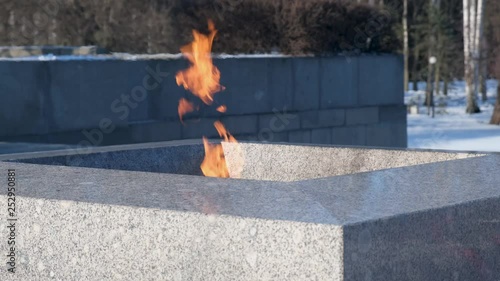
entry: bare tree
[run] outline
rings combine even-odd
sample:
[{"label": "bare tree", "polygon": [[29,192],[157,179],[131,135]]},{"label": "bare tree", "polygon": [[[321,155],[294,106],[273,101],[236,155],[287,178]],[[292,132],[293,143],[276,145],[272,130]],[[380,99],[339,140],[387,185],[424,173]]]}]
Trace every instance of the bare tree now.
[{"label": "bare tree", "polygon": [[429,23],[431,23],[429,38],[428,59],[428,69],[426,91],[426,103],[428,111],[428,114],[434,117],[435,112],[434,111],[434,84],[433,80],[436,72],[436,68],[437,34],[437,24],[434,23],[438,17],[440,6],[440,0],[431,0],[430,3],[428,16],[429,18]]},{"label": "bare tree", "polygon": [[[500,83],[498,83],[497,92],[497,98],[495,107],[490,123],[496,125],[500,125]],[[497,79],[500,79],[500,55],[497,55],[496,60],[496,67],[495,71]],[[498,31],[497,31],[499,34],[500,35],[500,30]]]},{"label": "bare tree", "polygon": [[500,125],[500,83],[497,89],[497,99],[495,107],[490,123],[496,125]]},{"label": "bare tree", "polygon": [[409,83],[409,45],[408,24],[408,0],[402,0],[404,1],[403,14],[403,26],[404,48],[404,89],[406,93],[408,91]]},{"label": "bare tree", "polygon": [[474,86],[474,74],[475,70],[474,63],[475,46],[474,41],[475,43],[476,21],[477,20],[476,13],[476,0],[463,0],[463,14],[464,54],[464,75],[466,85],[465,89],[467,97],[467,103],[466,112],[471,114],[481,112],[477,104],[475,91]]},{"label": "bare tree", "polygon": [[473,54],[474,62],[474,94],[476,98],[478,96],[480,80],[479,81],[480,73],[480,61],[482,57],[482,50],[481,48],[482,44],[482,40],[484,28],[484,10],[485,6],[484,0],[477,0],[477,7],[475,24],[474,39],[474,50]]},{"label": "bare tree", "polygon": [[485,37],[484,35],[481,41],[480,51],[479,68],[479,82],[478,80],[479,86],[479,93],[481,94],[482,100],[482,101],[486,101],[487,99],[487,87],[486,82],[488,74],[488,55],[489,55],[488,51],[488,47],[486,35]]}]

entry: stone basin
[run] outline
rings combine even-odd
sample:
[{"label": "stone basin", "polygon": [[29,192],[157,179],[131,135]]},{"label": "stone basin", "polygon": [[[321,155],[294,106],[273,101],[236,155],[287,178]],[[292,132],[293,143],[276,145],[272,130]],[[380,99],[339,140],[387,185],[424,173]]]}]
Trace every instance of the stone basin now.
[{"label": "stone basin", "polygon": [[[496,280],[500,274],[500,155],[492,153],[458,153],[433,151],[281,144],[243,143],[239,145],[223,143],[230,172],[235,178],[225,179],[200,177],[199,165],[203,156],[203,146],[198,140],[93,148],[85,151],[75,150],[23,153],[0,156],[2,170],[15,169],[17,174],[18,231],[17,236],[18,271],[14,276],[0,272],[0,280],[312,280]],[[0,224],[1,236],[7,237],[6,219]],[[7,253],[7,243],[1,243],[0,251]]]}]

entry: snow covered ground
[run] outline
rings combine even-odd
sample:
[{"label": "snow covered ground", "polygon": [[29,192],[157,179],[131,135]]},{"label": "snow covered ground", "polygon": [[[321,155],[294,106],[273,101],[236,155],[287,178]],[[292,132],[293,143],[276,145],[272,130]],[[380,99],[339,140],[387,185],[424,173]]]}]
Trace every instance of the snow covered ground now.
[{"label": "snow covered ground", "polygon": [[405,96],[405,102],[417,101],[420,105],[420,114],[416,115],[408,114],[408,147],[413,148],[423,148],[468,151],[490,151],[500,152],[500,126],[489,125],[496,98],[497,81],[493,80],[487,81],[488,93],[488,101],[482,102],[480,98],[478,100],[482,113],[470,115],[465,113],[466,103],[466,99],[463,81],[455,81],[450,86],[448,96],[439,95],[436,99],[436,114],[435,118],[428,117],[426,107],[422,105],[425,99],[425,82],[418,85],[419,91],[410,91]]}]

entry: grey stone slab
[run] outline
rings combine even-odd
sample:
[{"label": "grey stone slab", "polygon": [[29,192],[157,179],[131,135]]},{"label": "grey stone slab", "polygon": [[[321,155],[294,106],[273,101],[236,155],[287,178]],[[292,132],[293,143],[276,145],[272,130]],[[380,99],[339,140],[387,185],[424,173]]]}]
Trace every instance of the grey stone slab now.
[{"label": "grey stone slab", "polygon": [[323,129],[313,129],[311,132],[311,143],[316,144],[331,144],[332,142],[332,137],[331,128],[325,128]]},{"label": "grey stone slab", "polygon": [[0,74],[2,78],[0,82],[0,91],[3,96],[3,100],[0,104],[0,137],[15,135],[32,134],[42,134],[48,132],[48,126],[46,117],[47,111],[47,95],[49,87],[48,71],[46,62],[15,62],[5,61],[0,64]]},{"label": "grey stone slab", "polygon": [[262,130],[276,132],[280,132],[292,130],[296,130],[300,129],[300,119],[299,114],[295,113],[289,113],[285,111],[277,111],[273,114],[269,114],[259,115],[259,130]]},{"label": "grey stone slab", "polygon": [[380,122],[379,121],[379,108],[377,107],[361,107],[359,108],[354,108],[346,109],[346,126],[359,125],[372,124]]},{"label": "grey stone slab", "polygon": [[[0,169],[16,169],[19,188],[17,200],[19,228],[17,239],[18,271],[13,280],[43,280],[51,278],[66,280],[96,279],[187,280],[259,280],[279,278],[289,280],[406,280],[429,281],[446,279],[450,276],[460,279],[494,281],[500,272],[498,246],[500,195],[496,173],[500,167],[500,155],[486,155],[403,150],[378,150],[309,146],[242,144],[245,151],[253,150],[251,161],[274,161],[273,156],[281,160],[284,154],[294,160],[268,169],[275,174],[296,172],[282,169],[297,162],[303,170],[314,171],[323,164],[323,153],[310,153],[318,149],[350,151],[347,159],[362,155],[353,174],[292,182],[265,181],[259,176],[259,180],[220,179],[185,175],[74,167],[51,166],[9,162],[0,162]],[[186,160],[186,153],[202,148],[199,142],[188,148],[177,142],[94,148],[91,153],[128,153],[136,157],[103,160],[108,163],[135,162],[157,158],[158,163]],[[53,151],[5,157],[27,161],[40,156],[65,157],[69,152]],[[363,173],[363,167],[381,168],[387,163],[391,159],[391,168]],[[340,152],[335,152],[335,162],[337,166],[348,165]],[[0,220],[0,235],[8,236],[7,221]],[[1,243],[0,250],[7,253],[7,243]],[[224,143],[225,151],[233,145]],[[141,156],[138,151],[150,149]],[[0,277],[8,278],[4,270]],[[160,150],[168,154],[156,155]],[[296,148],[298,154],[289,153]]]},{"label": "grey stone slab", "polygon": [[[156,280],[255,280],[272,279],[276,276],[282,276],[289,280],[342,280],[342,229],[337,226],[273,220],[254,219],[235,216],[216,215],[218,199],[184,188],[179,192],[181,204],[194,211],[173,211],[165,209],[140,208],[69,201],[48,200],[23,196],[20,206],[24,211],[18,216],[24,228],[30,230],[31,234],[26,235],[24,231],[18,235],[18,241],[24,241],[17,248],[20,259],[18,271],[12,280],[48,280],[55,277],[64,280],[114,280],[127,279]],[[71,186],[91,185],[88,178],[78,178]],[[7,234],[5,222],[1,221],[1,234]],[[103,184],[98,177],[94,177],[92,183]],[[12,278],[2,271],[3,278]],[[50,223],[46,222],[48,217],[53,218]],[[5,246],[0,247],[6,251]]]},{"label": "grey stone slab", "polygon": [[258,115],[238,115],[234,116],[225,116],[221,118],[221,121],[229,132],[234,135],[239,134],[256,134],[258,131]]},{"label": "grey stone slab", "polygon": [[358,67],[358,62],[356,57],[326,57],[321,60],[320,66],[321,96],[321,108],[323,109],[327,108],[350,107],[357,106],[358,102],[358,89],[359,85],[357,79],[359,70]]},{"label": "grey stone slab", "polygon": [[264,130],[259,130],[259,132],[255,135],[240,135],[236,136],[237,141],[243,141],[260,142],[264,143],[271,142],[288,142],[289,137],[288,139],[289,132],[286,131],[282,132],[274,132],[270,130],[262,129]]},{"label": "grey stone slab", "polygon": [[358,58],[359,66],[359,75],[358,79],[359,89],[359,105],[404,105],[403,65],[401,56],[381,55],[379,56],[361,56]]},{"label": "grey stone slab", "polygon": [[299,114],[301,121],[301,127],[306,129],[327,127],[340,126],[345,124],[345,109],[326,109],[324,110],[319,110],[300,112]]},{"label": "grey stone slab", "polygon": [[51,84],[50,91],[50,131],[55,132],[100,127],[101,122],[110,122],[115,126],[122,126],[131,121],[149,120],[149,101],[150,95],[157,94],[159,87],[148,92],[143,86],[143,78],[148,76],[146,69],[147,63],[143,61],[55,61],[50,63]]},{"label": "grey stone slab", "polygon": [[181,128],[182,132],[182,139],[191,139],[200,138],[204,136],[210,138],[215,137],[219,137],[218,133],[214,126],[214,122],[218,121],[218,119],[212,118],[205,118],[201,119],[191,120],[186,120]]},{"label": "grey stone slab", "polygon": [[499,199],[475,201],[461,205],[457,205],[431,212],[422,211],[411,213],[407,215],[383,219],[372,222],[351,225],[344,227],[344,252],[352,255],[345,255],[344,280],[361,280],[368,278],[375,280],[446,280],[452,278],[459,280],[488,280],[493,281],[497,279],[500,268],[498,261],[498,236],[500,229],[498,223],[500,207]]},{"label": "grey stone slab", "polygon": [[332,144],[341,145],[363,146],[367,144],[366,130],[366,126],[348,126],[346,127],[338,127],[332,128]]},{"label": "grey stone slab", "polygon": [[404,104],[399,106],[383,106],[379,107],[379,120],[382,122],[386,122],[397,121],[406,120],[407,118],[407,108]]},{"label": "grey stone slab", "polygon": [[182,124],[177,121],[151,121],[149,122],[143,122],[135,124],[130,125],[132,133],[132,139],[130,142],[138,143],[143,142],[153,142],[174,140],[178,140],[182,138]]},{"label": "grey stone slab", "polygon": [[289,141],[288,134],[287,132],[276,132],[278,133],[273,133],[269,138],[268,140],[264,139],[261,141],[278,142],[287,142]]},{"label": "grey stone slab", "polygon": [[219,69],[221,73],[221,78],[220,82],[226,89],[215,96],[217,103],[227,105],[227,115],[267,113],[272,112],[271,102],[273,93],[268,91],[268,78],[269,80],[268,69],[269,59],[243,59],[232,58],[228,59],[215,59],[214,63]]},{"label": "grey stone slab", "polygon": [[297,131],[292,131],[288,132],[288,141],[292,143],[311,143],[311,130],[299,130]]},{"label": "grey stone slab", "polygon": [[178,110],[178,106],[180,98],[186,98],[190,101],[193,97],[191,93],[183,88],[178,86],[175,79],[175,75],[180,71],[186,69],[189,65],[188,61],[176,59],[171,59],[167,60],[152,60],[148,62],[148,72],[154,80],[153,80],[148,83],[159,83],[159,94],[151,96],[151,105],[152,111],[150,115],[151,119],[175,121],[179,121]]},{"label": "grey stone slab", "polygon": [[409,166],[473,157],[484,154],[466,153],[457,153],[430,151],[375,149],[325,146],[307,145],[275,144],[263,145],[256,143],[246,143],[236,144],[223,142],[223,146],[230,173],[238,168],[237,151],[241,150],[245,161],[243,167],[244,173],[239,176],[245,179],[254,179],[278,181],[292,181],[315,178],[328,177],[400,167]]},{"label": "grey stone slab", "polygon": [[[238,125],[229,125],[236,135],[263,135],[303,129],[318,129],[345,125],[346,121],[342,107],[350,108],[357,107],[357,93],[362,84],[356,78],[362,64],[364,72],[377,70],[380,65],[389,69],[397,68],[399,57],[388,55],[375,56],[345,57],[216,57],[214,62],[221,70],[221,82],[227,89],[215,95],[215,103],[211,106],[204,105],[188,91],[176,85],[175,74],[189,67],[188,60],[177,56],[145,57],[115,56],[104,59],[88,60],[18,61],[4,61],[0,63],[0,72],[4,73],[3,91],[17,93],[9,95],[7,102],[0,106],[0,139],[6,141],[25,141],[76,144],[89,139],[81,131],[102,131],[103,142],[90,142],[95,145],[104,145],[173,139],[161,133],[144,133],[148,128],[138,128],[137,124],[145,123],[147,127],[154,122],[179,122],[178,109],[179,98],[187,98],[193,101],[200,109],[187,115],[186,120],[208,119],[211,124],[213,119],[237,115],[261,115],[257,130],[254,130],[253,121]],[[380,92],[384,98],[388,96],[400,98],[392,79],[383,79],[372,82],[379,74],[375,74],[369,82],[376,86],[370,102],[383,104],[387,102],[378,98]],[[208,125],[198,131],[183,130],[186,138],[196,138],[205,135],[216,136]],[[393,122],[403,115],[385,106],[386,111],[378,113],[383,122]],[[286,119],[285,128],[275,122],[276,114],[280,121],[291,116],[299,116],[299,118]],[[227,115],[217,112],[215,108],[223,103],[228,109]],[[354,120],[351,124],[374,122],[375,118],[368,118],[364,120]],[[16,74],[22,75],[24,82],[19,82]],[[399,146],[403,146],[406,140],[397,140]],[[402,106],[402,102],[390,102],[395,106]],[[72,47],[63,50],[73,52]],[[347,91],[351,93],[347,96],[343,95]],[[300,120],[301,128],[297,127]]]},{"label": "grey stone slab", "polygon": [[316,58],[295,58],[292,63],[293,67],[293,82],[294,86],[293,109],[299,111],[319,109],[320,104],[319,83],[319,62]]},{"label": "grey stone slab", "polygon": [[[375,280],[442,280],[451,276],[466,280],[495,280],[500,268],[498,264],[497,237],[500,230],[496,222],[499,218],[500,197],[484,190],[485,182],[476,174],[497,157],[477,158],[395,169],[359,175],[352,183],[353,178],[345,179],[353,186],[357,186],[366,191],[365,187],[368,181],[373,188],[361,197],[353,196],[358,189],[354,187],[344,199],[337,191],[339,186],[345,187],[345,182],[338,181],[321,187],[322,192],[315,194],[324,207],[329,209],[342,210],[343,215],[350,217],[349,222],[344,228],[346,261],[344,272],[346,280],[356,280],[369,276]],[[410,182],[414,182],[418,191],[401,189]],[[393,216],[395,212],[403,211],[405,215]],[[334,197],[340,202],[346,203],[337,204],[330,200]],[[304,187],[306,193],[315,191]],[[369,220],[361,223],[360,218]],[[399,202],[396,198],[406,198]],[[443,203],[449,207],[442,208]],[[476,194],[475,189],[481,190]]]},{"label": "grey stone slab", "polygon": [[407,147],[407,128],[406,119],[401,122],[385,122],[377,124],[369,125],[366,127],[367,141],[367,146],[390,147]]},{"label": "grey stone slab", "polygon": [[171,140],[182,139],[181,134],[181,123],[177,121],[151,121],[147,122],[134,123],[124,126],[116,127],[112,130],[102,130],[98,128],[68,131],[41,135],[31,135],[7,137],[2,138],[6,141],[13,142],[47,143],[52,144],[83,145],[86,146],[99,146],[116,145],[145,142],[149,142]]},{"label": "grey stone slab", "polygon": [[274,58],[269,60],[268,71],[269,71],[268,90],[271,96],[271,108],[274,110],[281,110],[284,108],[291,109],[293,108],[294,94],[294,75],[292,63],[293,63],[293,58]]}]

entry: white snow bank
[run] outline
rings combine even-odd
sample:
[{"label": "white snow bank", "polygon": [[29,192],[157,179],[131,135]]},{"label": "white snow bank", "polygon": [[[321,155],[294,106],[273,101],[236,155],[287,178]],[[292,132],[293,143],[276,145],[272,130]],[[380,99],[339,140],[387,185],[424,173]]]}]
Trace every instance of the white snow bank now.
[{"label": "white snow bank", "polygon": [[[408,115],[408,146],[411,148],[420,148],[454,150],[463,151],[481,151],[500,152],[500,126],[497,126],[488,124],[491,118],[496,97],[496,91],[498,82],[494,80],[487,81],[488,95],[488,100],[483,103],[479,97],[478,102],[482,111],[481,113],[470,115],[465,113],[466,104],[465,85],[463,81],[458,81],[451,83],[448,96],[439,95],[436,99],[436,103],[442,105],[436,107],[436,117],[432,118],[426,114],[427,111],[425,106],[420,106],[420,115]],[[406,103],[412,101],[418,101],[421,105],[425,99],[425,83],[419,83],[419,91],[410,91],[405,96]]]}]

